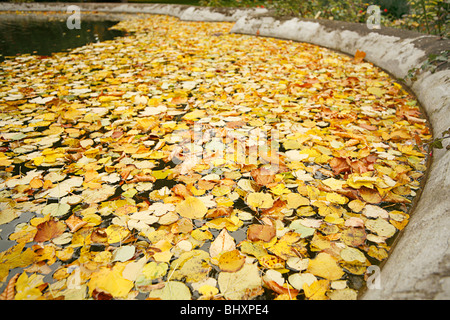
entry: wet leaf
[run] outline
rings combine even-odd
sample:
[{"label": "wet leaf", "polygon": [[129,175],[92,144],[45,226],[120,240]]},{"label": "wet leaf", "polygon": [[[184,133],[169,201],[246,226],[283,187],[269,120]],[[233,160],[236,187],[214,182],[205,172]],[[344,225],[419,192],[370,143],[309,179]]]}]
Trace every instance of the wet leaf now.
[{"label": "wet leaf", "polygon": [[192,219],[199,219],[203,217],[206,213],[207,209],[205,205],[202,201],[195,197],[189,196],[184,200],[177,205],[176,208],[176,212],[180,214],[183,218],[184,217]]},{"label": "wet leaf", "polygon": [[110,294],[116,298],[124,298],[134,286],[133,282],[124,278],[122,275],[125,265],[117,264],[111,269],[107,267],[102,267],[97,271],[93,273],[90,280],[88,284],[90,295],[95,290],[102,290]]},{"label": "wet leaf", "polygon": [[250,225],[247,231],[247,238],[252,241],[258,241],[260,240],[266,242],[270,242],[276,235],[276,230],[273,226],[265,225],[260,225],[252,224],[254,225]]},{"label": "wet leaf", "polygon": [[301,290],[303,290],[304,283],[308,286],[317,281],[317,279],[313,274],[309,273],[295,273],[291,275],[290,275],[288,279],[289,283],[295,288],[300,291]]},{"label": "wet leaf", "polygon": [[216,238],[211,244],[209,251],[210,252],[210,256],[213,258],[224,252],[234,250],[236,247],[234,237],[230,236],[226,229],[223,229]]},{"label": "wet leaf", "polygon": [[117,261],[124,262],[130,259],[134,256],[136,248],[133,246],[122,246],[115,250],[114,250],[112,258],[113,260],[111,261]]},{"label": "wet leaf", "polygon": [[360,228],[357,228],[351,227],[342,232],[341,237],[342,241],[348,246],[357,247],[365,243],[366,238],[366,233],[364,229]]},{"label": "wet leaf", "polygon": [[272,207],[274,203],[272,196],[270,194],[261,192],[257,192],[253,193],[250,193],[247,197],[246,201],[249,206],[255,208],[267,209]]},{"label": "wet leaf", "polygon": [[380,236],[389,238],[393,236],[396,232],[396,228],[391,224],[385,220],[381,218],[377,218],[376,220],[367,220],[365,224],[368,229],[373,232]]},{"label": "wet leaf", "polygon": [[303,284],[303,288],[304,292],[306,298],[310,300],[328,300],[326,293],[328,289],[330,284],[329,280],[318,280],[309,285],[306,283]]},{"label": "wet leaf", "polygon": [[208,274],[211,269],[209,262],[210,258],[207,252],[200,250],[194,250],[182,253],[178,259],[174,260],[171,264],[171,278],[175,280],[184,280],[187,282],[196,282],[202,280],[207,277]]},{"label": "wet leaf", "polygon": [[336,260],[330,255],[321,251],[315,258],[310,260],[307,271],[318,277],[320,277],[329,280],[338,280],[344,275],[344,271],[339,267]]},{"label": "wet leaf", "polygon": [[191,294],[189,289],[184,283],[177,281],[169,281],[164,284],[164,288],[150,291],[149,298],[155,299],[168,300],[191,300]]},{"label": "wet leaf", "polygon": [[260,272],[256,264],[244,264],[243,268],[236,272],[220,272],[218,278],[218,283],[220,291],[226,299],[235,300],[239,300],[243,298],[249,290],[253,290],[261,287],[262,283]]},{"label": "wet leaf", "polygon": [[55,220],[49,220],[38,225],[37,228],[37,232],[34,238],[34,241],[39,242],[43,242],[48,241],[59,236],[64,232],[66,228],[66,224],[64,222]]},{"label": "wet leaf", "polygon": [[219,267],[221,271],[230,272],[235,272],[240,270],[243,266],[245,262],[245,256],[241,255],[239,250],[231,250],[233,251],[228,251],[221,254],[219,258]]}]

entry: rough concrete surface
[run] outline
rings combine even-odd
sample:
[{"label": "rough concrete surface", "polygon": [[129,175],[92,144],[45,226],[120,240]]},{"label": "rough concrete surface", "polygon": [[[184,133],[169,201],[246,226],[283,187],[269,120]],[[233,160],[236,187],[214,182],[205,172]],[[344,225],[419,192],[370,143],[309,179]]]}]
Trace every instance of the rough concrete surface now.
[{"label": "rough concrete surface", "polygon": [[[184,20],[205,21],[236,21],[231,32],[281,38],[311,43],[352,55],[359,49],[367,53],[366,60],[373,63],[398,78],[403,78],[411,68],[420,66],[427,58],[430,53],[438,53],[442,50],[450,50],[450,41],[410,31],[382,27],[378,30],[370,30],[363,24],[334,21],[282,17],[276,18],[266,9],[209,8],[180,5],[146,4],[78,3],[72,3],[81,7],[83,11],[95,11],[113,13],[137,13],[168,14]],[[379,289],[372,289],[365,292],[361,299],[450,299],[450,250],[449,243],[450,221],[450,200],[448,199],[450,187],[450,151],[442,150],[434,150],[433,159],[425,186],[418,202],[412,213],[410,222],[397,242],[393,251],[381,271]],[[414,82],[408,83],[409,88],[414,92],[431,122],[435,136],[440,136],[441,132],[450,127],[450,68],[448,62],[434,73],[422,72]],[[22,4],[0,3],[0,11],[66,11],[69,3],[26,3]]]}]

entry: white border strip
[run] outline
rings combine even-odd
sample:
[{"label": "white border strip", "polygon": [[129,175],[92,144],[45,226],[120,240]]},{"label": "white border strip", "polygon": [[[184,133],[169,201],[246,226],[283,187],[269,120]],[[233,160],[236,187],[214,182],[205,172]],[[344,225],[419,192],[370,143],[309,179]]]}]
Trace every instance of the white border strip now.
[{"label": "white border strip", "polygon": [[[231,32],[282,38],[311,43],[353,55],[358,49],[367,53],[366,60],[384,69],[399,78],[404,77],[412,67],[420,66],[426,58],[426,52],[414,45],[424,39],[429,41],[432,36],[417,34],[417,37],[404,37],[389,36],[377,31],[360,33],[347,29],[344,22],[341,27],[332,30],[319,20],[307,21],[295,18],[290,20],[281,21],[270,17],[258,17],[254,15],[267,13],[267,9],[233,9],[227,10],[179,5],[147,4],[63,3],[0,3],[0,11],[64,11],[70,5],[77,5],[85,11],[94,11],[116,13],[145,13],[173,15],[183,20],[204,21],[237,21]],[[450,299],[449,273],[450,249],[449,243],[450,223],[448,216],[450,210],[450,202],[448,198],[450,186],[450,153],[443,150],[434,150],[433,163],[429,170],[427,182],[409,223],[381,272],[381,282],[380,289],[367,290],[362,299]],[[425,110],[433,127],[435,136],[439,136],[441,132],[450,127],[450,69],[434,73],[424,72],[410,86]],[[445,48],[449,49],[449,40],[442,40]]]}]

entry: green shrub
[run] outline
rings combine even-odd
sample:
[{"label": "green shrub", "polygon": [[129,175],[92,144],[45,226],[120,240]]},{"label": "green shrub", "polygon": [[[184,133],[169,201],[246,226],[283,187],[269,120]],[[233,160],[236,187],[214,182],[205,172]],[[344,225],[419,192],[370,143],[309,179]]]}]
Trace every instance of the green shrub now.
[{"label": "green shrub", "polygon": [[449,35],[449,17],[450,1],[446,0],[415,0],[410,2],[412,9],[412,14],[407,18],[416,23],[417,30],[426,33],[438,35],[442,37]]},{"label": "green shrub", "polygon": [[380,9],[388,15],[390,15],[395,18],[400,18],[404,15],[409,13],[410,9],[410,6],[407,0],[372,0],[371,3],[380,6]]},{"label": "green shrub", "polygon": [[282,16],[298,16],[306,18],[317,18],[338,20],[350,22],[357,22],[364,23],[367,18],[366,12],[368,6],[372,4],[379,5],[382,13],[381,21],[383,25],[393,27],[414,30],[425,33],[438,35],[442,37],[449,37],[449,14],[450,0],[356,0],[352,1],[348,0],[199,0],[200,5],[221,7],[225,6],[234,7],[264,6],[275,11],[275,14]]}]

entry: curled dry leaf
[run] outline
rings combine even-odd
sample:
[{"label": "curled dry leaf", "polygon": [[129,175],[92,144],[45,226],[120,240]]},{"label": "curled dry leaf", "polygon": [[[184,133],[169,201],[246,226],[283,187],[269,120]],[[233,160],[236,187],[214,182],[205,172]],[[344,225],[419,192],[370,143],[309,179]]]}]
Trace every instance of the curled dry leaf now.
[{"label": "curled dry leaf", "polygon": [[17,273],[9,280],[7,285],[3,292],[0,295],[0,300],[14,300],[15,292],[15,284],[17,280],[17,279],[20,275],[20,273]]},{"label": "curled dry leaf", "polygon": [[65,222],[69,228],[71,232],[75,232],[87,224],[87,221],[85,221],[73,214],[69,218],[65,220]]}]

